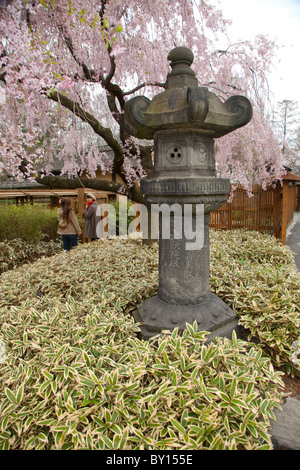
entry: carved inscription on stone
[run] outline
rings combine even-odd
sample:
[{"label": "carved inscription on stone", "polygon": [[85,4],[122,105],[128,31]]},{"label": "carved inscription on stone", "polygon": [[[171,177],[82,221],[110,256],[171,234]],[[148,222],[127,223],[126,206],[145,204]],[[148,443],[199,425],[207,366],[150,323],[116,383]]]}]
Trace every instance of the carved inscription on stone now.
[{"label": "carved inscription on stone", "polygon": [[206,147],[199,143],[196,155],[197,161],[200,163],[206,163],[208,160],[208,152],[206,148]]},{"label": "carved inscription on stone", "polygon": [[206,139],[199,139],[194,136],[191,142],[190,149],[190,162],[191,168],[193,168],[200,171],[205,170],[213,172],[215,171],[214,148],[213,144],[210,140]]},{"label": "carved inscription on stone", "polygon": [[181,257],[180,248],[178,244],[179,243],[177,243],[173,245],[173,248],[171,252],[170,250],[170,267],[173,268],[180,268],[180,263]]},{"label": "carved inscription on stone", "polygon": [[206,278],[203,272],[207,273],[209,269],[207,255],[205,249],[186,251],[185,248],[186,239],[175,240],[172,236],[170,240],[160,240],[160,259],[159,270],[160,274],[159,297],[162,301],[177,304],[187,305],[188,304],[197,304],[202,301],[209,295],[209,282]]}]

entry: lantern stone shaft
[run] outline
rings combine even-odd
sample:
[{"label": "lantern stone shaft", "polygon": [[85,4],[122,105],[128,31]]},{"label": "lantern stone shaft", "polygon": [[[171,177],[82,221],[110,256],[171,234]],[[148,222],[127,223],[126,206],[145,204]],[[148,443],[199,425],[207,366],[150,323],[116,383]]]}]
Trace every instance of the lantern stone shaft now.
[{"label": "lantern stone shaft", "polygon": [[[149,206],[159,208],[160,216],[159,260],[159,286],[157,295],[140,304],[134,314],[136,320],[142,323],[141,331],[144,338],[148,338],[163,330],[182,329],[197,320],[198,330],[210,331],[209,339],[218,336],[229,336],[237,326],[237,315],[220,299],[210,291],[209,280],[209,224],[210,212],[217,210],[226,199],[226,195],[230,192],[230,180],[215,177],[214,139],[221,137],[248,123],[252,116],[252,106],[248,99],[242,96],[233,96],[224,102],[204,87],[199,87],[194,71],[190,68],[194,57],[192,51],[185,47],[177,47],[169,53],[168,58],[171,62],[172,71],[168,74],[164,92],[157,95],[151,100],[143,96],[138,96],[126,102],[124,118],[125,126],[128,133],[138,138],[154,140],[154,176],[141,181],[141,189]],[[181,237],[176,236],[176,223],[181,216],[175,213],[174,207],[181,208],[182,221],[190,220],[191,225],[190,229],[198,242],[193,246],[190,237],[181,226]],[[163,227],[165,219],[169,221],[170,237],[164,237]],[[184,218],[185,211],[189,219]],[[201,227],[198,220],[202,220]]]}]

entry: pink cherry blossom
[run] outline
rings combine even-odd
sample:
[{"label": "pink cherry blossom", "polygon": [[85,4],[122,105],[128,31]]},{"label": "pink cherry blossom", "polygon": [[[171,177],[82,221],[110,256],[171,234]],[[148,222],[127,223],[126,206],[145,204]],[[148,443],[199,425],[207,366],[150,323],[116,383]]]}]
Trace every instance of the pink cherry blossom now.
[{"label": "pink cherry blossom", "polygon": [[112,55],[115,57],[117,57],[125,53],[126,51],[126,47],[122,47],[118,44],[116,44],[113,48],[111,52],[111,56]]},{"label": "pink cherry blossom", "polygon": [[[140,142],[127,135],[123,127],[123,114],[125,101],[138,94],[143,94],[151,98],[162,90],[169,68],[167,53],[176,46],[185,45],[193,50],[195,58],[192,67],[196,72],[200,86],[205,86],[224,100],[234,94],[242,94],[250,99],[254,108],[254,117],[246,127],[216,141],[216,160],[219,174],[240,182],[250,191],[253,182],[266,183],[281,176],[282,168],[280,150],[266,116],[269,94],[267,78],[276,54],[276,45],[264,36],[258,36],[253,43],[246,41],[233,45],[227,35],[227,22],[213,0],[184,0],[163,2],[159,0],[89,0],[58,0],[54,1],[13,0],[0,10],[0,80],[5,81],[5,103],[1,103],[0,146],[1,164],[9,174],[24,178],[24,169],[20,172],[20,162],[26,161],[25,177],[34,174],[37,165],[46,174],[51,172],[54,160],[59,161],[64,173],[71,177],[84,172],[94,178],[98,167],[103,174],[111,171],[120,176],[128,187],[151,171],[151,153],[149,148],[154,142]],[[220,51],[221,38],[224,45]]]}]

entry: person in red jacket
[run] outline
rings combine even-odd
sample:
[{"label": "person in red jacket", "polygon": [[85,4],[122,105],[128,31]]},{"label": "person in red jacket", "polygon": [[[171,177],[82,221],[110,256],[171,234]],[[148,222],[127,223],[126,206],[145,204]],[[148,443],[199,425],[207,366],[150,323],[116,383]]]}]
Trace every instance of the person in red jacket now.
[{"label": "person in red jacket", "polygon": [[93,193],[86,194],[86,207],[84,211],[85,225],[85,237],[93,241],[99,239],[99,234],[97,231],[97,226],[101,218],[100,213],[100,209],[96,201],[96,199]]}]

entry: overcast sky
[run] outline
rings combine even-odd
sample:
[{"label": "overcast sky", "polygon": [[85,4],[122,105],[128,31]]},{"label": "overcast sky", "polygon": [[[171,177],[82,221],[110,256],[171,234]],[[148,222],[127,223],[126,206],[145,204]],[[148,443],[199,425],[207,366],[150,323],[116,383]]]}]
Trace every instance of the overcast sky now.
[{"label": "overcast sky", "polygon": [[278,53],[278,59],[280,62],[276,63],[276,68],[269,81],[271,90],[274,94],[274,103],[286,99],[297,101],[300,109],[300,0],[215,0],[219,8],[223,11],[224,17],[233,21],[230,37],[234,40],[240,39],[241,40],[253,39],[256,34],[264,34],[277,41],[282,48]]}]

